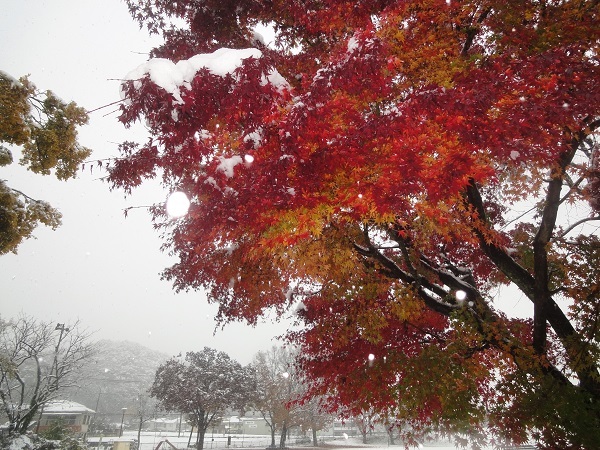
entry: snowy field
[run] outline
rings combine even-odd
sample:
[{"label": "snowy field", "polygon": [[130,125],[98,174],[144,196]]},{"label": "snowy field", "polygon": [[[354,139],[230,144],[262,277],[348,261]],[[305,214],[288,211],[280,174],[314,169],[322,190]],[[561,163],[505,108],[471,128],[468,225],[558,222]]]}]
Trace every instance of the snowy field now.
[{"label": "snowy field", "polygon": [[[232,435],[230,446],[226,436],[218,435],[212,436],[208,434],[205,439],[204,450],[217,449],[263,449],[269,446],[271,442],[269,436]],[[158,433],[142,433],[139,450],[154,450],[160,445],[161,450],[173,450],[169,443],[179,450],[187,449],[190,434],[179,433],[156,432]],[[363,444],[360,438],[335,438],[327,438],[321,444],[325,448],[340,450],[353,450],[359,448],[365,448],[369,450],[385,450],[396,449],[400,450],[405,447],[399,442],[392,446],[385,442],[373,440],[373,443]],[[455,446],[450,442],[440,442],[436,443],[426,443],[418,447],[410,447],[416,449],[456,450]],[[101,443],[107,446],[107,450],[112,449],[112,443],[116,440],[130,440],[137,439],[137,432],[126,431],[121,439],[114,437],[104,437]],[[298,443],[296,438],[292,437],[286,444],[293,449],[311,448],[308,443]],[[90,443],[97,442],[98,438],[89,438]],[[191,439],[193,445],[195,441],[195,435]],[[491,450],[490,446],[484,450]]]}]

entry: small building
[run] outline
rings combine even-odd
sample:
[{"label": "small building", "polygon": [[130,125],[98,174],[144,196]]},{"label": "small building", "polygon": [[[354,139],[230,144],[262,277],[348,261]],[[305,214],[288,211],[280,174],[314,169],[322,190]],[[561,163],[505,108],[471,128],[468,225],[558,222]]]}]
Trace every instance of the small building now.
[{"label": "small building", "polygon": [[45,404],[42,410],[38,430],[40,433],[48,429],[53,425],[59,423],[70,429],[75,434],[83,435],[87,433],[91,418],[95,411],[75,402],[63,400],[57,400]]},{"label": "small building", "polygon": [[271,433],[270,428],[266,421],[261,414],[261,413],[255,410],[246,410],[243,416],[233,415],[228,415],[222,419],[217,431],[225,435],[239,434],[250,435],[270,435]]},{"label": "small building", "polygon": [[271,434],[271,429],[266,420],[261,416],[256,416],[254,417],[250,416],[240,418],[242,425],[242,433],[248,435],[267,435],[267,436]]},{"label": "small building", "polygon": [[177,418],[159,418],[153,419],[149,421],[147,426],[148,430],[155,431],[175,432],[180,429],[180,425],[181,417]]}]

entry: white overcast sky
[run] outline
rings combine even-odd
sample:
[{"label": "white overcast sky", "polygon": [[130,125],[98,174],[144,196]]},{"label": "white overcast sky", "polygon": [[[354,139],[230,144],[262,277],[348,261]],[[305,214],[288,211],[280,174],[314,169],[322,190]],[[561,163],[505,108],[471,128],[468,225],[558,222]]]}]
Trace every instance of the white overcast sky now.
[{"label": "white overcast sky", "polygon": [[[160,281],[159,272],[171,262],[159,249],[160,242],[144,209],[133,209],[125,219],[122,210],[129,206],[140,206],[163,200],[165,194],[157,185],[145,187],[126,200],[122,192],[110,192],[107,184],[98,180],[99,172],[81,174],[77,180],[59,182],[52,178],[30,174],[15,165],[0,168],[0,178],[34,198],[47,200],[63,213],[63,224],[56,232],[41,225],[35,233],[36,238],[22,243],[17,255],[0,256],[0,315],[5,319],[15,317],[21,312],[41,319],[70,323],[77,319],[98,338],[134,341],[169,354],[198,349],[208,346],[224,351],[245,365],[255,353],[276,343],[272,338],[285,332],[286,324],[265,323],[253,328],[240,324],[232,324],[213,335],[216,306],[208,306],[202,292],[175,294],[169,283]],[[50,89],[65,100],[74,100],[89,111],[119,99],[118,79],[145,61],[149,50],[159,38],[149,38],[130,17],[122,0],[0,0],[0,68],[17,78],[27,74],[40,90]],[[91,114],[90,124],[80,129],[80,142],[94,151],[91,160],[116,156],[117,143],[134,139],[143,140],[143,130],[127,131],[118,123],[114,106]]]}]

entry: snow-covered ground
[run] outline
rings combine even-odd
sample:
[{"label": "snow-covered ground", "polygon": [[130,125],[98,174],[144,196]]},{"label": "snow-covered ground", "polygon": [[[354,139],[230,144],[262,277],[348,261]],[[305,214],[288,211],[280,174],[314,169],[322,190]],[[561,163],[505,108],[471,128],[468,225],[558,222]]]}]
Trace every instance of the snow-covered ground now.
[{"label": "snow-covered ground", "polygon": [[[270,445],[270,436],[264,436],[232,435],[229,446],[227,436],[206,434],[204,450],[217,449],[221,450],[234,449],[264,449]],[[187,448],[190,434],[162,432],[155,433],[142,433],[139,450],[154,450],[160,445],[160,449],[173,450],[169,443],[180,450]],[[354,450],[361,447],[371,450],[385,450],[396,449],[400,450],[405,447],[398,442],[393,446],[381,440],[373,440],[369,443],[363,444],[360,438],[351,438],[330,438],[323,440],[324,447],[339,450]],[[417,447],[410,447],[414,449],[456,450],[455,446],[450,442],[429,442]],[[291,438],[287,443],[290,448],[302,448],[311,444],[297,443],[295,438]],[[131,431],[125,431],[121,439],[126,440],[137,439],[137,432]],[[120,438],[103,436],[102,443],[108,445]],[[89,438],[89,442],[97,442],[98,438]],[[195,439],[195,434],[192,438],[192,446]],[[112,449],[112,445],[108,448]]]}]

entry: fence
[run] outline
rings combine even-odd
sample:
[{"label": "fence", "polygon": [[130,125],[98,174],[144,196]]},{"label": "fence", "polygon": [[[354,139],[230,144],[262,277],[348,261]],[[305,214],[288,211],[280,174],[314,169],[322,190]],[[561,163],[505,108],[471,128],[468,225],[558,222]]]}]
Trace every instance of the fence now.
[{"label": "fence", "polygon": [[[271,444],[271,436],[259,435],[251,435],[235,434],[227,436],[207,433],[204,440],[204,450],[219,449],[254,448],[268,448]],[[153,450],[158,446],[161,441],[167,440],[178,449],[188,449],[188,443],[191,447],[195,446],[196,440],[196,433],[193,433],[190,437],[190,433],[166,432],[142,432],[140,436],[140,442],[137,446],[137,450]],[[98,450],[110,450],[115,440],[120,439],[115,436],[103,436],[99,446],[98,444],[100,437],[88,437],[88,446],[91,448],[98,448]],[[305,437],[292,436],[287,439],[287,443],[293,446],[303,444],[310,444],[310,440]],[[125,430],[121,439],[133,440],[137,440],[137,431]],[[160,448],[170,450],[171,447],[163,444]],[[279,446],[279,436],[276,436],[276,445]]]}]

